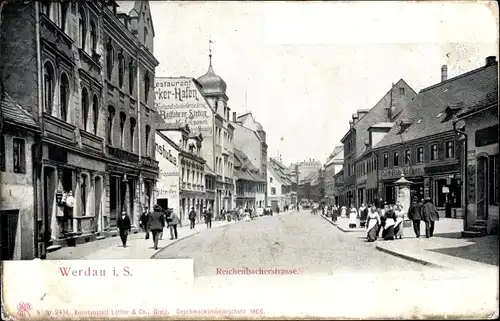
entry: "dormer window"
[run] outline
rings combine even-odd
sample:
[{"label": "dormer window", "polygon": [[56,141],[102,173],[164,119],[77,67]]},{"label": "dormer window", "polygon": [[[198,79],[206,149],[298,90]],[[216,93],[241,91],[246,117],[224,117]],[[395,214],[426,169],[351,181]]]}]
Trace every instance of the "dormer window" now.
[{"label": "dormer window", "polygon": [[398,134],[400,135],[406,131],[412,124],[412,122],[408,120],[401,120],[399,123],[399,130]]},{"label": "dormer window", "polygon": [[457,106],[447,106],[445,110],[444,109],[445,116],[443,120],[442,119],[442,123],[450,121],[462,108],[463,107]]}]

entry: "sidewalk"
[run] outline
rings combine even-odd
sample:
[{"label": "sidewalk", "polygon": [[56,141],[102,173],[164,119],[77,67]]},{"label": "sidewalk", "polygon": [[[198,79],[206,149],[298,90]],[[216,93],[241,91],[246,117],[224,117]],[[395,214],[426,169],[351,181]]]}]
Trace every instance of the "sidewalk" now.
[{"label": "sidewalk", "polygon": [[[141,232],[129,235],[127,244],[127,248],[122,248],[120,237],[110,237],[100,240],[79,245],[75,247],[65,247],[53,252],[47,254],[47,259],[52,260],[80,260],[123,259],[149,259],[163,248],[171,244],[186,238],[207,230],[206,224],[199,222],[194,229],[190,229],[188,224],[183,224],[183,227],[178,228],[178,240],[170,240],[170,233],[168,228],[164,228],[163,239],[159,241],[159,249],[154,251],[152,238],[145,240],[145,233]],[[236,224],[239,222],[216,221],[212,221],[212,229],[218,228],[230,224]]]},{"label": "sidewalk", "polygon": [[329,218],[324,215],[320,215],[331,224],[335,226],[340,230],[343,232],[366,232],[366,228],[360,228],[359,218],[357,221],[357,227],[355,228],[349,228],[349,219],[347,218],[338,217],[336,222],[335,223]]}]

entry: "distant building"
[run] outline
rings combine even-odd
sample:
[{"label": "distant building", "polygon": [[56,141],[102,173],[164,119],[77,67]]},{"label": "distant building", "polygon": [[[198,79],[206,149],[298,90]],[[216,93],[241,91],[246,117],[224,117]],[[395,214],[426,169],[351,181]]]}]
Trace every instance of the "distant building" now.
[{"label": "distant building", "polygon": [[301,162],[295,163],[290,165],[289,168],[290,171],[295,171],[296,169],[296,164],[298,167],[298,178],[299,182],[303,180],[309,175],[314,172],[317,172],[322,166],[321,162],[313,159],[308,159],[310,160],[305,160]]},{"label": "distant building", "polygon": [[265,193],[266,177],[262,175],[257,167],[255,167],[245,153],[235,148],[235,166],[236,188],[236,206],[239,207],[251,209],[263,208],[266,204],[261,201],[264,197]]},{"label": "distant building", "polygon": [[271,206],[272,210],[278,207],[283,211],[284,206],[287,206],[296,204],[296,192],[292,191],[292,186],[296,183],[292,181],[293,178],[287,172],[287,168],[282,164],[280,160],[272,158],[269,158],[267,180],[268,178],[267,187],[268,198],[267,201],[267,206]]},{"label": "distant building", "polygon": [[327,200],[327,204],[331,205],[335,204],[335,192],[334,194],[335,186],[335,175],[342,169],[343,165],[343,146],[335,146],[334,151],[330,154],[325,163],[324,168],[324,175],[325,195]]}]

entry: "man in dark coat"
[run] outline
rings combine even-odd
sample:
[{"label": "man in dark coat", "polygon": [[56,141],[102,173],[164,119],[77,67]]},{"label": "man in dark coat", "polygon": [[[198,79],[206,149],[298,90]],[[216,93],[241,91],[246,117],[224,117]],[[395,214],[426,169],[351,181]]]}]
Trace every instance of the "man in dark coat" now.
[{"label": "man in dark coat", "polygon": [[196,210],[195,212],[194,207],[192,207],[190,212],[189,213],[188,217],[190,221],[190,229],[194,229],[195,225],[196,215]]},{"label": "man in dark coat", "polygon": [[435,222],[439,220],[439,214],[435,206],[432,202],[429,196],[424,199],[424,203],[422,206],[422,217],[425,223],[426,227],[426,236],[427,238],[432,237],[434,232]]},{"label": "man in dark coat", "polygon": [[161,207],[159,205],[155,205],[154,208],[154,212],[151,213],[149,217],[148,228],[152,233],[154,245],[154,249],[157,250],[158,248],[158,242],[160,235],[162,232],[165,225],[165,217]]},{"label": "man in dark coat", "polygon": [[149,216],[149,211],[147,207],[146,207],[140,218],[140,225],[145,233],[145,238],[148,239],[149,239],[149,232],[148,228]]},{"label": "man in dark coat", "polygon": [[414,196],[413,201],[408,211],[408,218],[412,221],[414,232],[417,238],[421,237],[420,236],[420,228],[422,217],[422,206],[419,202],[418,198]]},{"label": "man in dark coat", "polygon": [[127,247],[126,243],[127,243],[128,234],[130,233],[131,229],[131,224],[130,219],[124,210],[122,213],[120,217],[118,218],[117,225],[122,243],[123,247],[125,248]]}]

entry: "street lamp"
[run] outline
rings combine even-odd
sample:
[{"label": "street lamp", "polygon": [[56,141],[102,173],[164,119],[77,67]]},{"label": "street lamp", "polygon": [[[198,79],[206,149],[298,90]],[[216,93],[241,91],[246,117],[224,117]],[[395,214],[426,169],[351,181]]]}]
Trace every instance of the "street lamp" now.
[{"label": "street lamp", "polygon": [[467,140],[468,140],[467,134],[465,131],[465,122],[462,120],[458,120],[453,122],[453,129],[458,135],[460,140],[463,140],[463,147],[464,151],[463,152],[461,166],[462,164],[462,184],[464,203],[464,229],[465,231],[467,228],[468,206],[468,197],[467,193],[468,189],[468,161],[467,157],[468,155],[468,144]]}]

